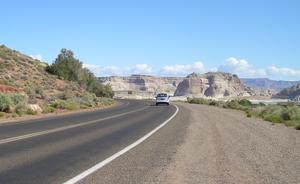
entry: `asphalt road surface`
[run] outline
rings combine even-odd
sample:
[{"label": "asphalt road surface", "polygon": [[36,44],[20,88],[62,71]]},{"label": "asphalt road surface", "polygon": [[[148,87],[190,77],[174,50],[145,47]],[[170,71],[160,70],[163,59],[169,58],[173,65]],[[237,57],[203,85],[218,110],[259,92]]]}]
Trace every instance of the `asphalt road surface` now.
[{"label": "asphalt road surface", "polygon": [[[259,120],[246,118],[241,112],[200,105],[182,104],[154,107],[150,101],[124,101],[120,105],[109,109],[20,122],[0,124],[0,183],[8,184],[13,183],[63,183],[79,176],[78,183],[176,183],[296,183],[300,183],[300,132],[291,128],[275,125]],[[118,156],[110,159],[116,154],[140,140],[144,138],[136,147],[132,147]],[[154,130],[158,130],[152,136],[144,137]],[[100,169],[96,167],[107,161]],[[88,173],[83,179],[79,177]]]}]

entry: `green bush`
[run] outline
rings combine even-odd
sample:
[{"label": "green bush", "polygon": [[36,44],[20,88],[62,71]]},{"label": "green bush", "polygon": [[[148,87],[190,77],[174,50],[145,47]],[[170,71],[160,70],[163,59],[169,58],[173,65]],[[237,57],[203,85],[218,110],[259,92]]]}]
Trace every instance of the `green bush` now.
[{"label": "green bush", "polygon": [[[52,108],[61,109],[74,110],[80,108],[80,107],[79,103],[77,103],[74,101],[68,100],[64,100],[58,99],[54,101],[51,106]],[[47,111],[49,110],[47,109],[46,109]]]},{"label": "green bush", "polygon": [[284,122],[280,115],[276,114],[270,114],[266,115],[262,118],[266,121],[267,121],[275,123],[283,123]]},{"label": "green bush", "polygon": [[36,115],[37,113],[37,112],[33,110],[28,108],[26,111],[26,114],[31,115]]},{"label": "green bush", "polygon": [[20,116],[21,116],[26,113],[27,109],[25,105],[26,104],[18,104],[15,108],[15,113],[16,113]]},{"label": "green bush", "polygon": [[100,103],[100,104],[105,106],[112,105],[114,102],[112,98],[109,98],[102,97],[98,98],[98,103]]},{"label": "green bush", "polygon": [[19,115],[17,113],[13,113],[12,116],[14,118],[15,118]]},{"label": "green bush", "polygon": [[91,107],[92,107],[96,106],[97,98],[94,94],[86,93],[84,93],[82,97],[80,99],[80,106],[84,108]]},{"label": "green bush", "polygon": [[67,104],[65,100],[57,99],[52,103],[51,107],[52,105],[53,108],[60,109],[65,109],[66,108],[66,104]]},{"label": "green bush", "polygon": [[0,118],[2,118],[6,115],[5,114],[4,112],[0,112]]},{"label": "green bush", "polygon": [[11,94],[10,97],[12,101],[13,105],[16,105],[14,106],[18,105],[22,105],[26,104],[26,97],[24,95],[18,94]]},{"label": "green bush", "polygon": [[46,113],[52,113],[56,111],[56,109],[50,105],[46,105],[42,106],[42,113],[48,114]]},{"label": "green bush", "polygon": [[76,102],[68,101],[67,102],[65,108],[66,109],[70,110],[74,110],[79,108],[79,106]]},{"label": "green bush", "polygon": [[252,107],[252,103],[248,100],[246,99],[242,99],[238,101],[239,104],[245,107]]},{"label": "green bush", "polygon": [[13,103],[9,95],[1,93],[0,94],[0,111],[3,112],[9,112],[13,105]]},{"label": "green bush", "polygon": [[187,100],[188,103],[197,104],[201,104],[208,105],[209,104],[209,100],[202,98],[192,98],[188,97]]},{"label": "green bush", "polygon": [[213,100],[212,99],[209,103],[209,105],[214,106],[218,106],[219,104],[217,101]]}]

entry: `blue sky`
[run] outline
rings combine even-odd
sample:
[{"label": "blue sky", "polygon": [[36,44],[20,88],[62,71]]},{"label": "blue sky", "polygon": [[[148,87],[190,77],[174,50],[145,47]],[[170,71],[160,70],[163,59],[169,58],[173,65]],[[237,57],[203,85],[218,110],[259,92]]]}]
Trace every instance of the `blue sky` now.
[{"label": "blue sky", "polygon": [[185,0],[179,1],[169,0],[105,1],[93,1],[89,0],[81,1],[45,0],[41,1],[1,0],[1,12],[0,43],[48,62],[52,63],[62,47],[73,50],[78,58],[89,68],[99,76],[108,75],[129,75],[133,73],[169,76],[183,76],[192,72],[223,71],[235,73],[242,77],[268,77],[273,79],[292,80],[300,80],[300,1],[283,0],[221,0],[193,1]]}]

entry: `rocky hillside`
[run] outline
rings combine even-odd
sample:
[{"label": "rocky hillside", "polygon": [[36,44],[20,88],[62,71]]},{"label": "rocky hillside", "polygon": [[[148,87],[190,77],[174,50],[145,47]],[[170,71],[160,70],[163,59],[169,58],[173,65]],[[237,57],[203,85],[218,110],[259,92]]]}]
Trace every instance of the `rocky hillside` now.
[{"label": "rocky hillside", "polygon": [[102,77],[98,79],[104,84],[108,84],[111,85],[116,97],[127,98],[151,98],[158,92],[165,92],[169,94],[173,95],[176,89],[178,84],[184,79],[180,77],[157,77],[145,75],[131,75],[133,76],[122,77],[116,76],[106,77]]},{"label": "rocky hillside", "polygon": [[241,79],[244,84],[254,90],[256,96],[264,96],[271,97],[275,95],[285,88],[288,88],[300,83],[300,81],[284,81],[280,80],[280,81],[273,80],[266,78],[243,78]]},{"label": "rocky hillside", "polygon": [[8,113],[4,116],[12,116],[21,115],[27,112],[34,115],[33,109],[28,109],[28,107],[35,106],[34,111],[49,113],[47,112],[53,112],[59,109],[67,109],[71,110],[79,108],[85,108],[95,106],[97,97],[93,94],[88,92],[77,83],[65,80],[61,80],[55,75],[50,74],[46,70],[48,64],[32,58],[17,51],[10,49],[3,45],[0,45],[0,117],[3,116],[3,112]]},{"label": "rocky hillside", "polygon": [[284,89],[275,95],[274,96],[274,97],[279,98],[289,99],[297,101],[300,101],[300,83],[298,84],[293,86],[289,88]]},{"label": "rocky hillside", "polygon": [[292,87],[292,86],[297,84],[300,83],[300,81],[279,81],[273,80],[266,78],[247,78],[241,78],[242,82],[247,86],[256,89],[254,88],[265,89],[282,90],[282,89]]},{"label": "rocky hillside", "polygon": [[218,98],[238,96],[250,96],[253,92],[243,84],[239,78],[235,75],[227,73],[215,72],[208,72],[210,73],[200,74],[193,73],[187,76],[178,86],[175,92],[175,96],[182,96],[205,97],[211,97]]},{"label": "rocky hillside", "polygon": [[38,60],[32,58],[14,50],[12,50],[2,45],[0,48],[0,82],[1,86],[0,88],[0,92],[10,92],[9,88],[10,89],[14,89],[27,95],[28,95],[30,103],[35,103],[40,100],[44,100],[45,97],[46,100],[52,96],[57,96],[67,90],[70,90],[74,92],[74,95],[81,95],[84,91],[79,85],[73,82],[68,81],[60,80],[54,75],[52,75],[45,71],[47,64]]}]

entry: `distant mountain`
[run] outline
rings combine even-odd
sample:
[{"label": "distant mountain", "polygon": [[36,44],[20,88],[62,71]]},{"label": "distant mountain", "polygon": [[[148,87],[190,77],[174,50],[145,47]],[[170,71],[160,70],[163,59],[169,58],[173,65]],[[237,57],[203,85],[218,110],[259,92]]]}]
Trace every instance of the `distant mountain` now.
[{"label": "distant mountain", "polygon": [[298,84],[293,86],[289,88],[286,88],[284,89],[274,96],[275,97],[279,98],[283,98],[287,99],[296,100],[298,101],[300,98],[300,83]]},{"label": "distant mountain", "polygon": [[300,81],[286,81],[278,80],[280,81],[273,80],[266,78],[242,78],[241,80],[245,85],[254,89],[264,89],[281,90],[285,88],[287,88],[291,87],[300,83]]}]

